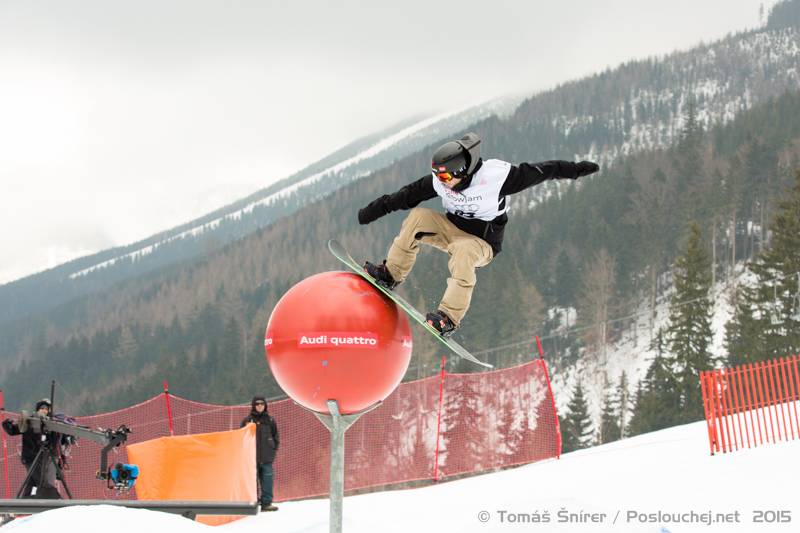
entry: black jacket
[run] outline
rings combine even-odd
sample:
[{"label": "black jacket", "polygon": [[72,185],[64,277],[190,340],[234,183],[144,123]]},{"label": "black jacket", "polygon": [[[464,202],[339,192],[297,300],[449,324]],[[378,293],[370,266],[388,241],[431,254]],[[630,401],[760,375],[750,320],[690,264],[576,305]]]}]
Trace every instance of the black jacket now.
[{"label": "black jacket", "polygon": [[[22,435],[22,439],[21,460],[23,464],[28,465],[34,461],[42,445],[42,434],[35,431],[32,427],[28,427],[25,432],[21,432],[16,422],[10,419],[4,420],[3,428],[9,436]],[[55,445],[52,450],[55,451]]]},{"label": "black jacket", "polygon": [[[258,413],[251,404],[251,412],[241,423],[242,428],[249,423],[255,423],[257,427],[256,432],[256,459],[257,463],[271,463],[275,461],[277,452],[279,448],[279,434],[276,421],[268,414],[266,406],[263,413]],[[255,397],[252,403],[258,400],[264,401],[263,397]]]},{"label": "black jacket", "polygon": [[[555,160],[536,163],[523,163],[518,166],[512,166],[499,193],[498,201],[505,196],[511,195],[546,181],[556,179],[575,179],[595,172],[600,168],[594,163],[585,161],[578,163]],[[367,224],[385,215],[398,210],[408,210],[418,206],[422,202],[438,196],[433,186],[433,176],[429,174],[405,186],[393,194],[383,196],[375,200],[359,212],[359,223]],[[505,213],[490,221],[464,218],[448,212],[447,217],[455,226],[469,234],[483,238],[492,248],[495,256],[500,252],[508,217]],[[479,161],[472,175],[479,170],[481,165]],[[461,190],[466,190],[469,186],[468,182]]]}]

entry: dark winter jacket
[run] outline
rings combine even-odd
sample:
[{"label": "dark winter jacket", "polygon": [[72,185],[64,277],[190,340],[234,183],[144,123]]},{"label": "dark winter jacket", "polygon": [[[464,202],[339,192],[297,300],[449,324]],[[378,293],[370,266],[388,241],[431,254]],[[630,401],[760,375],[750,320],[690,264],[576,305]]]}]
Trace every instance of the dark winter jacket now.
[{"label": "dark winter jacket", "polygon": [[[256,395],[251,403],[251,413],[241,422],[241,428],[249,423],[253,423],[257,425],[256,434],[256,459],[257,463],[271,463],[275,461],[276,453],[279,448],[279,434],[276,421],[268,414],[265,399]],[[265,405],[265,410],[261,413],[257,412],[254,405],[256,401],[264,401]]]},{"label": "dark winter jacket", "polygon": [[[3,421],[3,428],[9,436],[22,435],[22,439],[21,460],[23,464],[28,465],[32,464],[38,454],[42,444],[42,434],[35,431],[33,427],[28,427],[25,432],[21,432],[16,422],[10,419]],[[55,451],[55,445],[52,450]]]},{"label": "dark winter jacket", "polygon": [[[504,205],[507,196],[517,193],[548,180],[559,179],[575,179],[595,172],[600,168],[594,163],[585,161],[578,163],[555,160],[536,163],[524,163],[518,166],[510,165],[510,169],[496,200]],[[422,202],[438,196],[433,184],[433,176],[429,174],[391,194],[380,197],[361,210],[358,217],[361,224],[368,224],[387,214],[399,210],[408,210],[417,206]],[[508,216],[504,213],[490,221],[467,218],[448,212],[447,217],[455,226],[469,234],[483,238],[492,248],[495,256],[500,252]],[[482,165],[480,159],[473,172],[465,179],[466,185],[459,187],[459,192],[469,197],[470,180],[479,172]]]}]

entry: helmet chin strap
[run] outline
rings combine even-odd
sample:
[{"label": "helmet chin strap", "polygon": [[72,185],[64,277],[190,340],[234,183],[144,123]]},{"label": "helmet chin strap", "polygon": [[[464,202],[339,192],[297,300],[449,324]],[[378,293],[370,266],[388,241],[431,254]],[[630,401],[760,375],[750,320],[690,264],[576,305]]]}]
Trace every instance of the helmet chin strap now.
[{"label": "helmet chin strap", "polygon": [[472,179],[471,175],[462,179],[458,184],[453,186],[452,189],[453,191],[460,192],[467,188],[471,183]]},{"label": "helmet chin strap", "polygon": [[456,185],[452,187],[453,191],[460,192],[464,190],[469,187],[474,176],[477,171],[481,168],[482,164],[482,159],[479,158],[477,163],[472,173],[471,173],[464,178]]}]

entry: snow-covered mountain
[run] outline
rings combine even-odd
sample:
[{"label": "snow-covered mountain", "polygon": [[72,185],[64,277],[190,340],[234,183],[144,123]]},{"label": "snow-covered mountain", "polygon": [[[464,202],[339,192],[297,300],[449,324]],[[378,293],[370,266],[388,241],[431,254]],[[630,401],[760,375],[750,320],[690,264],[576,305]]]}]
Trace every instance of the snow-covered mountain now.
[{"label": "snow-covered mountain", "polygon": [[71,279],[88,274],[96,269],[108,267],[120,261],[137,261],[161,247],[177,241],[207,237],[228,225],[225,237],[239,238],[324,197],[342,186],[390,165],[394,162],[449,136],[456,135],[473,124],[490,116],[506,116],[512,113],[522,100],[522,96],[510,96],[483,104],[449,112],[406,125],[401,125],[358,141],[276,184],[170,232],[161,239],[105,261],[90,266],[70,274]]},{"label": "snow-covered mountain", "polygon": [[0,286],[0,321],[16,318],[54,306],[76,296],[111,285],[117,281],[139,275],[201,255],[209,249],[234,239],[239,239],[303,208],[351,182],[387,167],[410,155],[463,132],[473,125],[490,117],[506,117],[513,113],[523,99],[524,95],[511,95],[488,102],[455,110],[432,117],[410,120],[354,142],[289,177],[195,220],[132,244],[107,250],[73,260],[48,270]]},{"label": "snow-covered mountain", "polygon": [[[560,158],[593,159],[611,165],[622,156],[646,147],[673,145],[682,127],[689,101],[695,101],[700,121],[709,129],[714,123],[730,120],[735,114],[787,91],[800,90],[800,32],[794,27],[772,30],[766,29],[729,36],[723,40],[659,58],[631,62],[536,95],[511,97],[421,120],[412,120],[355,142],[290,177],[205,216],[136,243],[87,256],[0,287],[0,321],[24,316],[59,304],[80,295],[199,256],[211,248],[243,237],[315,202],[342,187],[418,152],[427,150],[482,123],[491,128],[506,128],[523,141],[513,152],[502,156],[513,161]],[[530,194],[546,194],[544,187]]]}]

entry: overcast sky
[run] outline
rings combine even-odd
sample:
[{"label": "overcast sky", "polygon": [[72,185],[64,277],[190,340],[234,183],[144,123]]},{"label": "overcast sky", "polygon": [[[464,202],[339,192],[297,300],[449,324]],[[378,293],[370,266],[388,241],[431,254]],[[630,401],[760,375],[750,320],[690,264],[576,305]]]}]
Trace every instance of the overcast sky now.
[{"label": "overcast sky", "polygon": [[0,284],[39,271],[86,253],[130,243],[189,220],[291,174],[352,141],[410,117],[426,116],[521,91],[538,92],[634,59],[663,55],[758,26],[760,5],[766,17],[775,0],[463,0],[459,3],[430,0],[377,1],[177,0],[1,0],[0,13]]}]

